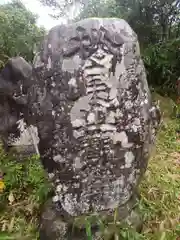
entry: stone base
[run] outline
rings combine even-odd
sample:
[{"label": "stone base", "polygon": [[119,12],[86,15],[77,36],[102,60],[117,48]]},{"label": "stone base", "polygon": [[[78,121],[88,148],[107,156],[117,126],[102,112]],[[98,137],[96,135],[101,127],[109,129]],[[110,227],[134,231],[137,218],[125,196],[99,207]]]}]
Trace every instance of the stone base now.
[{"label": "stone base", "polygon": [[[51,202],[47,202],[44,207],[41,217],[40,222],[40,240],[86,240],[88,239],[85,228],[85,215],[84,217],[84,221],[81,219],[83,223],[80,228],[78,223],[76,223],[78,219],[74,219],[74,225],[71,218],[69,222],[67,219],[64,219],[60,212],[56,210],[55,206]],[[139,232],[142,230],[142,220],[139,213],[138,214],[137,208],[133,208],[132,206],[136,198],[132,198],[127,205],[120,208],[118,210],[119,219],[117,221],[120,226],[120,223],[128,225],[134,228]],[[92,240],[101,240],[105,239],[101,236],[101,233],[96,224],[92,222],[91,224]],[[96,216],[98,219],[104,220],[109,223],[113,223],[114,215],[107,213],[106,220],[105,219],[105,212],[99,214],[99,218]],[[106,238],[110,240],[114,239],[113,235]]]},{"label": "stone base", "polygon": [[10,135],[8,136],[5,134],[1,136],[1,138],[2,146],[5,151],[6,152],[19,157],[24,157],[26,158],[35,154],[37,154],[39,155],[38,145],[39,141],[37,130],[34,126],[30,126],[29,128],[25,129],[24,128],[24,123],[22,120],[20,124],[19,122],[19,127],[21,131],[20,136],[20,137],[15,139],[10,138]]},{"label": "stone base", "polygon": [[18,146],[10,146],[8,145],[4,142],[3,141],[2,147],[4,151],[12,156],[15,156],[18,160],[19,161],[24,160],[24,159],[37,154],[35,149],[34,145],[30,145]]}]

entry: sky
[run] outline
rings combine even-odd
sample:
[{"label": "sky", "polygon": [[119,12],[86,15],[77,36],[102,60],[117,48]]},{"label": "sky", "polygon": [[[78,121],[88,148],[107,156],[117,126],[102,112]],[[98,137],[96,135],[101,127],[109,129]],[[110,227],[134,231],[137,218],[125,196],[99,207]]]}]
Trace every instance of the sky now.
[{"label": "sky", "polygon": [[[38,15],[39,17],[38,22],[37,20],[37,25],[39,26],[43,26],[48,30],[54,26],[59,24],[64,23],[67,21],[65,20],[67,19],[63,18],[56,20],[52,18],[47,14],[52,13],[52,10],[50,8],[42,6],[39,2],[38,0],[21,0],[27,8],[28,9],[32,12]],[[6,3],[12,1],[10,0],[0,0],[0,2],[1,4]]]}]

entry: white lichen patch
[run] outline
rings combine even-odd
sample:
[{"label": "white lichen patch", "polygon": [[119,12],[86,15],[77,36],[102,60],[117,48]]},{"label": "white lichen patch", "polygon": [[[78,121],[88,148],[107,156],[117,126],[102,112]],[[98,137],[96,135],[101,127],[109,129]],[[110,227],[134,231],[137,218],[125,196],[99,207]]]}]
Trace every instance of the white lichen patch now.
[{"label": "white lichen patch", "polygon": [[62,163],[65,162],[65,159],[59,154],[55,156],[54,155],[53,160],[56,162]]},{"label": "white lichen patch", "polygon": [[114,131],[115,132],[116,131],[116,127],[112,125],[108,124],[102,124],[100,127],[101,131],[103,132],[110,131]]},{"label": "white lichen patch", "polygon": [[127,109],[131,109],[133,107],[133,103],[129,100],[127,101],[125,101],[124,105],[125,103],[125,108]]},{"label": "white lichen patch", "polygon": [[82,61],[78,55],[76,55],[73,57],[65,59],[64,57],[62,64],[62,69],[63,71],[67,71],[71,73],[74,73],[74,70],[78,70],[81,64],[81,60]]},{"label": "white lichen patch", "polygon": [[74,160],[74,165],[73,163],[74,169],[79,169],[83,166],[82,165],[80,157],[76,157]]},{"label": "white lichen patch", "polygon": [[134,118],[134,119],[131,125],[131,129],[132,131],[137,133],[138,132],[141,130],[141,123],[139,118]]},{"label": "white lichen patch", "polygon": [[104,68],[109,69],[111,67],[112,63],[111,63],[113,56],[112,54],[108,54],[101,49],[98,49],[91,57],[91,59],[97,63],[98,64],[104,66]]},{"label": "white lichen patch", "polygon": [[61,193],[63,187],[62,184],[58,184],[56,188],[56,192],[59,193]]},{"label": "white lichen patch", "polygon": [[64,183],[62,186],[64,192],[65,192],[69,189],[68,188]]},{"label": "white lichen patch", "polygon": [[135,118],[133,123],[137,126],[140,126],[141,123],[139,118]]},{"label": "white lichen patch", "polygon": [[109,99],[111,99],[111,100],[115,98],[117,95],[117,88],[112,87],[110,90],[109,95]]},{"label": "white lichen patch", "polygon": [[48,57],[47,69],[50,70],[52,67],[52,61],[50,57]]},{"label": "white lichen patch", "polygon": [[48,173],[48,177],[50,180],[54,178],[55,174],[53,173]]},{"label": "white lichen patch", "polygon": [[92,124],[96,122],[96,117],[94,113],[92,112],[88,114],[87,120],[89,124]]},{"label": "white lichen patch", "polygon": [[56,113],[53,109],[52,111],[52,116],[55,116],[55,112]]},{"label": "white lichen patch", "polygon": [[122,147],[124,148],[128,148],[133,146],[133,143],[128,142],[128,138],[126,133],[123,131],[122,132],[118,133],[120,132],[116,132],[113,136],[112,139],[114,144],[117,144],[118,142],[121,143]]},{"label": "white lichen patch", "polygon": [[117,97],[113,99],[110,103],[110,104],[115,106],[116,107],[120,106],[119,105],[119,102],[117,98]]},{"label": "white lichen patch", "polygon": [[126,152],[124,156],[125,158],[125,168],[131,168],[132,166],[132,164],[135,158],[134,154],[130,151],[129,151],[127,152]]},{"label": "white lichen patch", "polygon": [[69,193],[68,193],[66,194],[65,194],[63,198],[64,198],[62,202],[61,200],[61,204],[62,206],[67,212],[68,213],[72,216],[76,215],[76,208],[78,204],[76,200],[76,196],[73,197],[73,195]]},{"label": "white lichen patch", "polygon": [[138,132],[139,127],[137,125],[133,124],[132,123],[131,128],[133,131],[134,132]]},{"label": "white lichen patch", "polygon": [[54,81],[52,81],[51,85],[52,87],[56,87],[56,82]]},{"label": "white lichen patch", "polygon": [[106,118],[106,123],[113,124],[115,123],[115,113],[112,111],[110,111]]},{"label": "white lichen patch", "polygon": [[123,189],[125,182],[123,174],[121,177],[120,177],[116,180],[112,182],[112,188],[115,193],[116,195],[117,193],[117,197],[119,195],[122,190],[122,187]]},{"label": "white lichen patch", "polygon": [[74,127],[78,127],[76,128],[80,127],[85,126],[85,120],[83,119],[77,119],[73,121],[72,122],[72,126]]},{"label": "white lichen patch", "polygon": [[118,118],[122,118],[123,116],[122,110],[121,112],[120,109],[117,108],[116,111],[116,117]]},{"label": "white lichen patch", "polygon": [[93,131],[97,129],[98,127],[95,125],[91,125],[93,126],[88,126],[88,128],[86,128],[90,131]]},{"label": "white lichen patch", "polygon": [[85,135],[85,131],[83,130],[73,130],[73,136],[77,139]]},{"label": "white lichen patch", "polygon": [[108,98],[108,93],[103,91],[99,92],[98,91],[97,95],[99,98],[106,99]]},{"label": "white lichen patch", "polygon": [[55,203],[59,201],[60,199],[58,195],[55,195],[52,199],[53,202]]},{"label": "white lichen patch", "polygon": [[75,78],[71,78],[68,83],[68,85],[73,87],[76,88],[77,88],[77,83]]}]

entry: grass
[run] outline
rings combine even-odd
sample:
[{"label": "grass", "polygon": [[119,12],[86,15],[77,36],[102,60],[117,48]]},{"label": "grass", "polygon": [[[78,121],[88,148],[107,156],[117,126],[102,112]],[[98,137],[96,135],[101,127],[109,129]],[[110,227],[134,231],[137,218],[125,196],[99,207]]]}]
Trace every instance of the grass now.
[{"label": "grass", "polygon": [[[144,221],[143,230],[141,234],[136,233],[129,229],[121,228],[114,222],[113,228],[116,233],[120,235],[123,240],[180,240],[180,143],[177,138],[175,130],[178,125],[177,121],[169,119],[168,115],[171,113],[171,99],[164,99],[158,95],[154,97],[160,100],[161,107],[166,110],[165,115],[166,121],[159,132],[156,144],[156,148],[152,154],[147,171],[141,184],[140,189],[142,198],[139,207],[143,216]],[[0,169],[6,173],[4,180],[6,187],[4,191],[0,195],[0,240],[18,239],[23,240],[34,240],[38,239],[37,227],[38,221],[39,208],[41,204],[47,197],[49,186],[44,172],[36,156],[27,160],[26,163],[14,163],[15,159],[7,156],[1,150],[0,155]],[[88,221],[86,228],[87,236],[87,240],[91,240],[91,227]]]}]

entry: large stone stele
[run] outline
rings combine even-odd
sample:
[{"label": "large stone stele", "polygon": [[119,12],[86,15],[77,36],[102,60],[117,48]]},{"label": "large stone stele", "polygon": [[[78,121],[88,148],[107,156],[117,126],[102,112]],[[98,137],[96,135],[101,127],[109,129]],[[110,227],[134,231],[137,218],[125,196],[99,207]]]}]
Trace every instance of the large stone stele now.
[{"label": "large stone stele", "polygon": [[57,26],[51,29],[44,42],[43,50],[39,54],[37,67],[35,67],[33,75],[39,85],[39,89],[36,94],[42,93],[34,99],[39,99],[37,103],[32,102],[32,108],[37,117],[37,127],[40,138],[39,149],[43,164],[48,173],[54,187],[54,196],[51,204],[46,206],[41,219],[41,239],[63,239],[86,239],[85,235],[73,235],[69,229],[73,221],[77,218],[95,213],[109,218],[114,216],[115,209],[119,220],[128,219],[132,215],[132,211],[136,204],[136,194],[138,186],[147,166],[150,151],[155,138],[160,118],[159,108],[153,106],[143,63],[141,59],[137,36],[128,24],[122,19],[93,18],[83,20],[69,25]]}]

